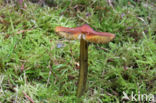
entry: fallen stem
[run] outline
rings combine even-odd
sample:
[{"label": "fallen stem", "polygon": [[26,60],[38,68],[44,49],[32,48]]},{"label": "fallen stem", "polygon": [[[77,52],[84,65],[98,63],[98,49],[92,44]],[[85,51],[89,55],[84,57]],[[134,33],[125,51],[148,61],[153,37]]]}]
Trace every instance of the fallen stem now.
[{"label": "fallen stem", "polygon": [[24,96],[32,103],[34,103],[33,99],[29,97],[26,93],[23,92]]}]

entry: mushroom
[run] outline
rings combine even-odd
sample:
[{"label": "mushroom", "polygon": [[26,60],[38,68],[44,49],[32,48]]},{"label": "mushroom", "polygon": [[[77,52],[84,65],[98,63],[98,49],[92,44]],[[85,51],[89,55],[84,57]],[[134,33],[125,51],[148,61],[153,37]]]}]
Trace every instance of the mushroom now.
[{"label": "mushroom", "polygon": [[77,97],[78,97],[82,96],[85,90],[86,86],[87,77],[88,67],[88,42],[97,43],[106,43],[112,40],[115,36],[115,35],[110,33],[104,32],[97,32],[92,29],[89,25],[85,24],[79,27],[73,28],[71,28],[58,26],[55,28],[55,32],[59,34],[59,35],[68,39],[76,40],[79,39],[80,41],[80,63],[79,78],[78,82],[77,95],[76,93]]}]

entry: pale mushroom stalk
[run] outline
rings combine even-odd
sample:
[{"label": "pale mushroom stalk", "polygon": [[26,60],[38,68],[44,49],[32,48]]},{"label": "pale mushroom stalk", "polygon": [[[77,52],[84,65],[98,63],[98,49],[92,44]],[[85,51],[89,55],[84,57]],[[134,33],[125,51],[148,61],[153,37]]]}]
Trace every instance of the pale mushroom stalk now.
[{"label": "pale mushroom stalk", "polygon": [[77,97],[81,97],[79,96],[83,95],[84,92],[86,87],[87,80],[88,66],[88,45],[87,41],[85,41],[81,36],[80,43],[80,62],[79,77],[78,83],[77,94],[76,93]]},{"label": "pale mushroom stalk", "polygon": [[110,33],[104,32],[97,32],[92,29],[89,25],[85,24],[79,27],[73,28],[63,27],[59,26],[55,28],[55,32],[56,32],[61,36],[66,38],[69,39],[77,40],[80,39],[80,65],[79,76],[77,92],[77,97],[81,97],[83,94],[85,90],[87,81],[88,65],[88,42],[97,43],[107,43],[112,40],[115,36],[115,35]]}]

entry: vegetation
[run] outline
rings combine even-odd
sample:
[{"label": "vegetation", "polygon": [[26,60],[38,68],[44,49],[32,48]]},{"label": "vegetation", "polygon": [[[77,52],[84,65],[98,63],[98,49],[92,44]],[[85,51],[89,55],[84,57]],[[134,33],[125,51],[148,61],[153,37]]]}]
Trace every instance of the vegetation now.
[{"label": "vegetation", "polygon": [[[50,7],[46,5],[43,7],[37,4],[24,1],[24,7],[15,6],[16,3],[5,4],[7,3],[0,1],[0,102],[5,103],[28,103],[32,102],[26,97],[28,96],[36,103],[75,103],[79,102],[90,103],[122,103],[123,91],[130,96],[132,92],[135,94],[151,94],[156,95],[156,28],[156,10],[156,2],[147,0],[143,0],[139,2],[139,0],[117,0],[109,4],[106,0],[53,0],[54,5]],[[90,44],[88,52],[88,59],[89,65],[87,91],[80,99],[75,96],[77,87],[77,82],[79,70],[79,50],[80,42],[75,40],[71,41],[61,38],[54,32],[54,27],[59,26],[74,27],[78,26],[87,23],[97,31],[116,33],[116,38],[108,44]]]}]

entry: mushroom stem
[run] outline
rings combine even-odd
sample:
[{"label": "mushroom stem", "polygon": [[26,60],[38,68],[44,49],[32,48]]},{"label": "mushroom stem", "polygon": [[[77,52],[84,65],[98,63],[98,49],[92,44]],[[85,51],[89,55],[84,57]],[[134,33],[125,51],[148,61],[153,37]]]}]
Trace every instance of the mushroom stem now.
[{"label": "mushroom stem", "polygon": [[81,36],[80,45],[80,64],[79,77],[78,84],[77,93],[77,97],[81,97],[83,94],[85,90],[86,86],[87,79],[88,67],[88,45],[87,41],[85,41]]}]

